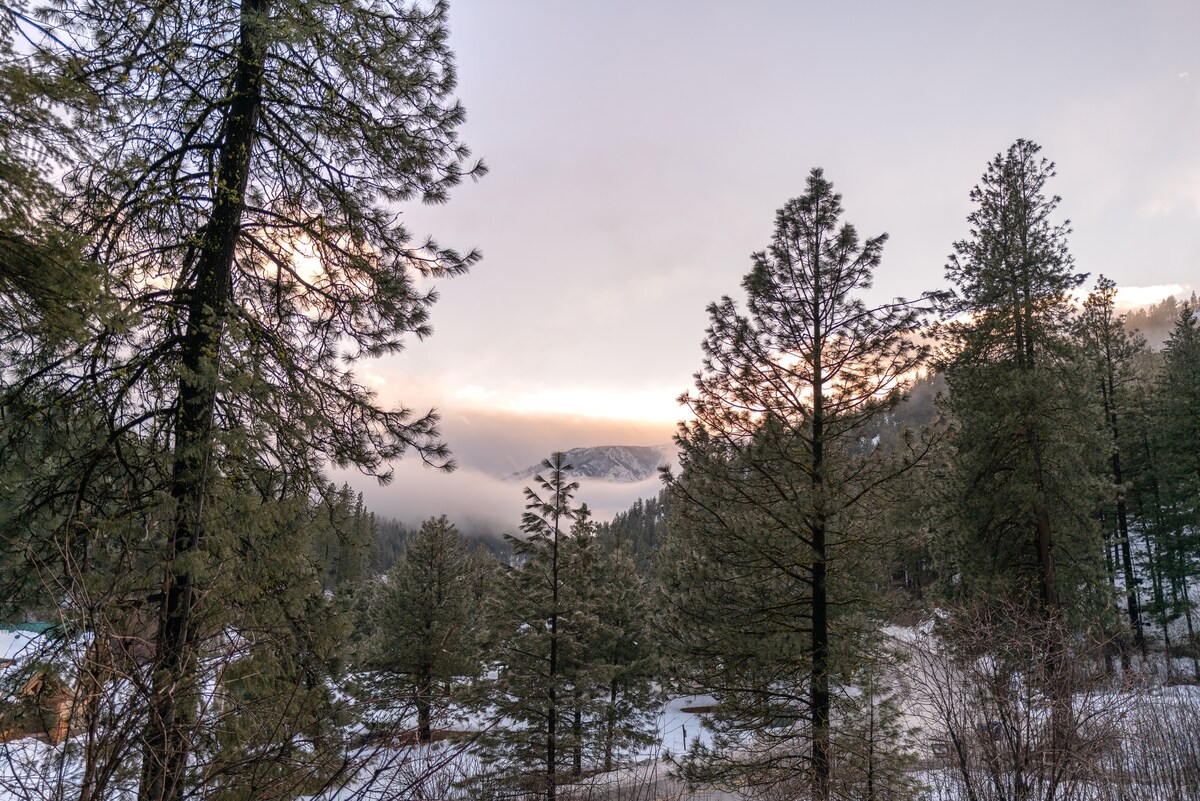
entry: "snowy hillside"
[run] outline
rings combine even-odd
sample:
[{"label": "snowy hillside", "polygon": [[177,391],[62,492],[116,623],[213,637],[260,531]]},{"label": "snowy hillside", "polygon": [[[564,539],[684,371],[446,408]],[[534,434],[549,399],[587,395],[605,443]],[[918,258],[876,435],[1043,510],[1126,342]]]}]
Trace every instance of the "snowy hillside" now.
[{"label": "snowy hillside", "polygon": [[[675,449],[673,445],[655,446],[601,446],[570,449],[564,453],[573,469],[568,474],[574,477],[592,478],[619,483],[638,482],[655,476],[660,466],[676,463]],[[540,462],[510,474],[507,478],[514,481],[525,480],[541,471]]]}]

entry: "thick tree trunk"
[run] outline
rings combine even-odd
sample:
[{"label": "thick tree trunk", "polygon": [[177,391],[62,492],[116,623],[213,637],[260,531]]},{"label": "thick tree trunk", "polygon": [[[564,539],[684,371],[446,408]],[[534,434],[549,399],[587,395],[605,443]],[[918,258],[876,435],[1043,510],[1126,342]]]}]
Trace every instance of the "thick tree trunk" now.
[{"label": "thick tree trunk", "polygon": [[151,689],[149,717],[145,733],[139,801],[182,801],[193,719],[196,713],[196,672],[198,644],[194,618],[197,588],[193,573],[195,566],[186,557],[204,552],[207,545],[203,508],[210,481],[220,355],[232,280],[232,270],[262,96],[264,45],[261,31],[269,0],[246,0],[242,7],[233,94],[221,134],[213,209],[201,233],[194,283],[184,290],[187,305],[186,329],[180,344],[181,366],[175,424],[172,487],[175,515],[165,578]]}]

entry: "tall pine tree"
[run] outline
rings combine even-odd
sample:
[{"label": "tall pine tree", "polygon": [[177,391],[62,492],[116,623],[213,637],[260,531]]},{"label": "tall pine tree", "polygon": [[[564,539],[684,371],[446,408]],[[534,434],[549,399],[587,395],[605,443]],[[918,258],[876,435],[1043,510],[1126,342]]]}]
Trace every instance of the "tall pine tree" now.
[{"label": "tall pine tree", "polygon": [[[80,91],[57,99],[91,147],[69,165],[58,215],[83,240],[83,257],[100,268],[110,303],[90,318],[88,342],[45,350],[42,332],[24,327],[7,350],[31,355],[4,374],[4,404],[22,425],[52,424],[71,447],[40,480],[44,491],[21,502],[52,520],[42,554],[76,550],[80,532],[95,535],[99,516],[145,534],[125,540],[156,568],[146,596],[159,623],[144,690],[141,800],[180,801],[206,775],[190,768],[202,704],[201,668],[209,641],[224,630],[213,577],[226,557],[221,541],[243,498],[303,500],[323,487],[322,468],[331,461],[387,476],[386,462],[412,450],[437,465],[450,466],[434,415],[386,407],[354,377],[354,361],[398,351],[407,335],[426,336],[433,294],[419,289],[415,277],[460,274],[478,258],[415,239],[401,222],[396,207],[406,201],[442,202],[463,176],[482,173],[457,137],[464,112],[453,96],[455,72],[447,41],[445,2],[362,1],[332,6],[282,0],[93,3],[64,0],[47,4],[33,29],[34,77],[48,84],[65,69]],[[130,477],[128,494],[114,495],[105,481],[114,471]],[[68,586],[83,571],[40,573],[41,580]]]},{"label": "tall pine tree", "polygon": [[1097,387],[1109,449],[1108,469],[1112,487],[1105,521],[1106,549],[1105,561],[1111,578],[1121,571],[1129,625],[1136,644],[1144,649],[1144,636],[1140,610],[1138,579],[1135,573],[1127,493],[1126,475],[1129,459],[1123,451],[1128,443],[1123,430],[1129,426],[1138,364],[1146,350],[1144,339],[1126,330],[1124,318],[1115,311],[1116,285],[1101,275],[1094,290],[1084,302],[1077,327],[1084,358],[1091,365],[1093,386]]},{"label": "tall pine tree", "polygon": [[1098,599],[1087,596],[1103,553],[1092,519],[1099,488],[1090,457],[1104,452],[1087,422],[1095,418],[1090,395],[1077,391],[1085,379],[1070,347],[1071,294],[1087,276],[1076,273],[1067,247],[1068,223],[1053,220],[1059,198],[1045,194],[1055,168],[1032,142],[1020,139],[1005,152],[996,156],[970,195],[976,209],[968,216],[969,235],[956,243],[945,272],[953,288],[944,301],[943,342],[950,408],[957,426],[948,531],[955,532],[953,574],[963,595],[994,592],[1035,598],[1043,614],[1056,615],[1064,605],[1077,610]]},{"label": "tall pine tree", "polygon": [[[818,168],[807,178],[806,193],[778,210],[771,246],[752,256],[753,267],[742,282],[748,300],[745,314],[729,296],[710,306],[703,361],[693,392],[681,398],[695,416],[679,428],[680,475],[670,480],[670,532],[660,563],[667,571],[668,634],[692,668],[687,684],[717,696],[721,711],[718,721],[731,748],[711,755],[708,767],[733,770],[765,786],[803,775],[813,798],[825,801],[831,794],[834,688],[848,683],[870,614],[853,602],[870,592],[854,580],[853,562],[878,532],[866,521],[875,492],[913,464],[923,446],[909,438],[886,459],[866,435],[867,422],[896,405],[924,354],[913,342],[919,312],[903,300],[870,307],[858,295],[869,289],[887,235],[861,240],[853,226],[841,223],[842,200]],[[737,742],[750,732],[761,751]]]},{"label": "tall pine tree", "polygon": [[1159,497],[1162,525],[1158,546],[1159,568],[1168,585],[1172,605],[1185,619],[1194,671],[1200,677],[1200,659],[1196,652],[1196,630],[1190,593],[1192,581],[1200,571],[1200,318],[1193,303],[1185,303],[1180,310],[1173,330],[1164,348],[1161,371],[1156,385],[1152,435],[1158,460]]}]

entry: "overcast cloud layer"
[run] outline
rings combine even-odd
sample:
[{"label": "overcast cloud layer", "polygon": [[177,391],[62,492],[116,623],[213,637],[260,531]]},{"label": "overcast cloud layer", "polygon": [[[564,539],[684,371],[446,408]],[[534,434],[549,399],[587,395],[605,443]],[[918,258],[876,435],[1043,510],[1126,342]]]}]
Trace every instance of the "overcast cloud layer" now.
[{"label": "overcast cloud layer", "polygon": [[[844,197],[847,218],[863,235],[890,234],[871,299],[914,295],[943,285],[943,264],[953,241],[966,235],[970,191],[992,157],[1020,136],[1038,142],[1059,168],[1051,189],[1062,196],[1061,216],[1072,220],[1071,248],[1080,271],[1108,275],[1125,287],[1200,285],[1200,2],[1165,0],[1119,2],[786,2],[454,0],[450,14],[467,122],[462,136],[493,169],[480,183],[459,188],[446,206],[406,210],[414,235],[434,234],[444,245],[482,248],[485,260],[469,275],[444,283],[432,319],[436,334],[398,357],[366,366],[364,377],[389,401],[442,410],[445,436],[465,469],[449,480],[405,463],[392,487],[370,496],[396,511],[459,503],[471,476],[523,466],[557,448],[602,444],[662,444],[680,413],[674,401],[699,365],[706,303],[737,291],[752,252],[767,245],[777,207],[802,192],[808,170],[820,165]],[[504,488],[489,485],[470,496],[479,507],[504,503]]]}]

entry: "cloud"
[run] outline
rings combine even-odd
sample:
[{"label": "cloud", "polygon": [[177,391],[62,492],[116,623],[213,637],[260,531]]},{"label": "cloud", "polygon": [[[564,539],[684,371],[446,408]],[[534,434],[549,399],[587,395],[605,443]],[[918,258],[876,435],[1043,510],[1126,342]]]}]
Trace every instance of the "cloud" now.
[{"label": "cloud", "polygon": [[[366,504],[372,512],[412,524],[443,513],[464,530],[516,533],[524,506],[523,482],[506,480],[505,476],[536,463],[556,450],[603,445],[664,445],[671,441],[675,423],[593,418],[581,415],[519,413],[502,409],[457,407],[442,409],[442,434],[453,453],[459,469],[448,474],[428,467],[413,457],[393,463],[394,479],[383,487],[373,478],[354,471],[332,471],[330,478],[337,484],[345,482],[364,494]],[[662,485],[656,476],[640,482],[619,484],[583,478],[575,502],[586,502],[598,521],[628,508],[635,500],[656,495]]]},{"label": "cloud", "polygon": [[[389,485],[381,486],[373,479],[345,471],[334,471],[330,478],[336,483],[346,482],[363,494],[367,508],[378,515],[397,519],[409,525],[417,525],[424,519],[444,514],[463,530],[489,533],[496,536],[518,533],[525,502],[523,490],[528,482],[505,480],[473,468],[461,468],[449,474],[426,467],[417,459],[396,464],[394,478]],[[597,521],[603,521],[626,509],[638,499],[656,495],[662,487],[657,476],[639,482],[621,484],[590,479],[579,479],[581,486],[575,496],[574,504],[587,503]]]},{"label": "cloud", "polygon": [[1180,284],[1167,284],[1140,287],[1134,286],[1128,286],[1118,287],[1115,303],[1118,311],[1126,311],[1154,304],[1170,296],[1178,298],[1186,297],[1190,293],[1191,287]]},{"label": "cloud", "polygon": [[456,389],[451,395],[454,402],[465,410],[543,418],[547,416],[615,421],[629,421],[652,424],[673,423],[685,415],[687,410],[676,402],[680,388],[657,388],[618,390],[585,386],[532,388],[503,392],[473,384]]},{"label": "cloud", "polygon": [[609,419],[559,413],[529,414],[488,407],[472,408],[468,407],[442,409],[442,433],[461,466],[497,476],[504,476],[537,462],[554,451],[601,445],[662,445],[670,442],[675,430],[675,423],[637,420]]},{"label": "cloud", "polygon": [[1178,213],[1200,218],[1200,166],[1193,166],[1188,169],[1174,171],[1160,176],[1151,190],[1152,194],[1138,206],[1138,213],[1142,218],[1151,220],[1169,217]]}]

